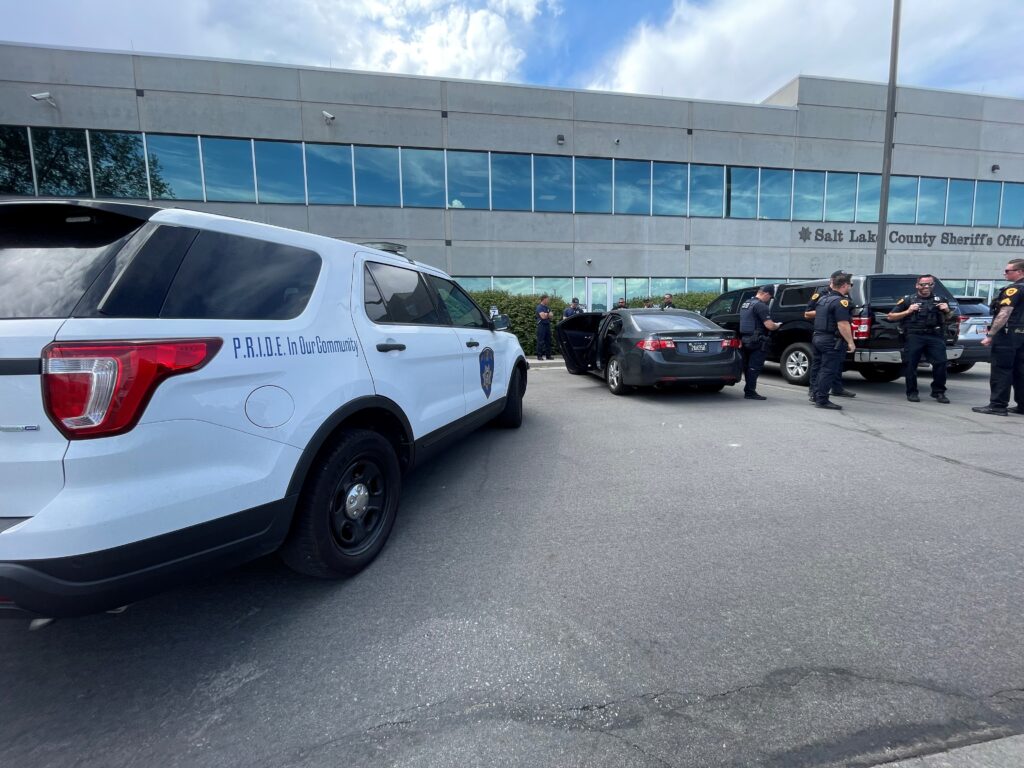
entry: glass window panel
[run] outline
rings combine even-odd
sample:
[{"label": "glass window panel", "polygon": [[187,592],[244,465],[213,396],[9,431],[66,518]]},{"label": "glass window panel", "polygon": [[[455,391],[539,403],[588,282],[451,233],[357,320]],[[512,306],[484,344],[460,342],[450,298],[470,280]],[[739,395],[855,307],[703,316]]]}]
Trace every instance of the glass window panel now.
[{"label": "glass window panel", "polygon": [[491,166],[491,184],[492,206],[494,210],[508,210],[531,211],[531,155],[492,153],[490,158]]},{"label": "glass window panel", "polygon": [[255,202],[252,149],[250,141],[241,139],[226,139],[202,137],[203,168],[206,188],[206,198],[210,201]]},{"label": "glass window panel", "polygon": [[975,181],[952,179],[949,184],[949,190],[946,217],[946,223],[950,225],[960,225],[969,226],[972,222],[972,213],[974,201],[974,193]]},{"label": "glass window panel", "polygon": [[802,221],[822,221],[824,208],[825,173],[814,171],[795,171],[794,184],[793,220]]},{"label": "glass window panel", "polygon": [[614,299],[612,303],[613,307],[617,305],[620,298],[625,298],[625,278],[616,278],[611,281],[613,294]]},{"label": "glass window panel", "polygon": [[652,296],[658,297],[662,297],[667,293],[675,296],[686,292],[686,278],[663,278],[653,277],[651,280],[651,288]]},{"label": "glass window panel", "polygon": [[399,154],[397,148],[383,147],[355,146],[355,200],[357,205],[368,206],[387,206],[398,207],[400,203],[399,180]]},{"label": "glass window panel", "polygon": [[33,127],[31,131],[36,173],[40,195],[65,196],[91,196],[91,190],[85,134],[84,130],[37,128]]},{"label": "glass window panel", "polygon": [[651,211],[651,163],[646,161],[615,160],[615,198],[614,213],[619,214],[632,214],[649,215]]},{"label": "glass window panel", "polygon": [[949,291],[955,296],[966,295],[967,287],[967,280],[951,280],[943,278],[942,282]]},{"label": "glass window panel", "polygon": [[789,220],[791,212],[791,200],[793,172],[788,170],[768,169],[761,169],[759,203],[759,215],[761,219],[772,220]]},{"label": "glass window panel", "polygon": [[612,160],[608,159],[586,158],[576,158],[575,165],[575,212],[580,213],[612,213]]},{"label": "glass window panel", "polygon": [[350,145],[305,144],[306,170],[309,204],[353,205],[352,181],[352,153]]},{"label": "glass window panel", "polygon": [[483,328],[487,326],[487,321],[481,310],[463,290],[450,281],[431,275],[425,275],[426,279],[436,292],[442,303],[452,324],[457,327],[466,328]]},{"label": "glass window panel", "polygon": [[758,168],[728,167],[726,171],[727,192],[726,197],[726,216],[732,218],[754,219],[757,214],[758,182]]},{"label": "glass window panel", "polygon": [[28,140],[28,133],[26,127],[0,126],[0,194],[9,195],[34,195]]},{"label": "glass window panel", "polygon": [[302,161],[302,144],[276,141],[254,141],[259,202],[264,203],[305,203],[305,196]]},{"label": "glass window panel", "polygon": [[[406,207],[444,208],[445,204],[444,173],[444,153],[440,150],[406,149],[401,150],[402,186],[402,204]],[[362,197],[360,193],[360,203],[363,204]]]},{"label": "glass window panel", "polygon": [[878,222],[880,208],[880,198],[881,176],[876,174],[860,174],[858,191],[856,221],[861,222]]},{"label": "glass window panel", "polygon": [[736,289],[753,287],[754,283],[754,278],[726,278],[723,290],[730,291]]},{"label": "glass window panel", "polygon": [[531,295],[534,293],[532,277],[494,277],[493,284],[495,290],[503,290],[515,295]]},{"label": "glass window panel", "polygon": [[920,181],[917,223],[922,224],[943,224],[945,215],[947,179],[943,179],[922,177]]},{"label": "glass window panel", "polygon": [[854,219],[856,196],[857,174],[851,173],[829,173],[826,182],[825,209],[825,220],[837,222],[852,222]]},{"label": "glass window panel", "polygon": [[455,277],[456,282],[466,291],[471,292],[485,291],[491,289],[491,277]]},{"label": "glass window panel", "polygon": [[534,158],[534,182],[535,210],[547,212],[572,212],[572,161],[570,157],[537,155]]},{"label": "glass window panel", "polygon": [[407,324],[440,325],[441,321],[431,293],[418,271],[369,261],[367,265],[384,300],[387,310],[385,317],[381,322]]},{"label": "glass window panel", "polygon": [[551,296],[561,298],[567,302],[571,299],[573,283],[571,277],[534,277],[534,284],[535,286],[534,291],[538,294],[546,293]]},{"label": "glass window panel", "polygon": [[653,167],[653,215],[678,216],[685,216],[687,209],[688,168],[686,164],[654,162]]},{"label": "glass window panel", "polygon": [[[96,195],[100,197],[135,199],[148,199],[145,160],[141,133],[91,131],[89,135]],[[154,191],[164,197],[168,191],[158,172],[153,178]]]},{"label": "glass window panel", "polygon": [[[460,208],[485,210],[489,208],[488,177],[488,156],[484,152],[447,151],[448,175],[448,205],[453,208]],[[529,209],[529,169],[527,156],[526,187],[527,185],[526,205]]]},{"label": "glass window panel", "polygon": [[586,278],[573,278],[573,296],[581,299],[581,301],[585,299],[586,291]]},{"label": "glass window panel", "polygon": [[1002,209],[1000,219],[1000,227],[1024,228],[1024,184],[1014,183],[1004,183]]},{"label": "glass window panel", "polygon": [[627,278],[625,282],[626,293],[627,299],[640,298],[648,298],[650,295],[650,282],[649,278]]},{"label": "glass window panel", "polygon": [[719,278],[688,278],[687,283],[687,291],[691,293],[698,292],[712,292],[717,293],[721,292],[722,280]]},{"label": "glass window panel", "polygon": [[146,140],[149,158],[150,180],[161,178],[164,192],[158,193],[158,186],[153,186],[153,199],[202,200],[202,190],[197,137],[193,136],[179,136],[146,134]]},{"label": "glass window panel", "polygon": [[918,181],[917,177],[892,176],[890,180],[890,191],[887,216],[890,223],[912,224],[915,222]]},{"label": "glass window panel", "polygon": [[998,222],[1001,192],[1001,182],[978,181],[976,187],[973,226],[996,226]]},{"label": "glass window panel", "polygon": [[723,217],[724,171],[723,166],[691,164],[690,169],[689,192],[689,216],[694,217]]}]

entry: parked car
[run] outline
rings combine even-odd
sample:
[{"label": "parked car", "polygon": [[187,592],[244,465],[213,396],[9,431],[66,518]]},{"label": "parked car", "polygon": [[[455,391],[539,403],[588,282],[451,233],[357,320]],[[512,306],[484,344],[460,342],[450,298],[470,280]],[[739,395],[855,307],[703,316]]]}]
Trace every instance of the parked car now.
[{"label": "parked car", "polygon": [[950,373],[961,373],[971,369],[977,362],[989,362],[991,354],[990,347],[982,346],[981,342],[984,338],[992,321],[991,311],[987,299],[980,297],[957,297],[960,324],[959,328],[958,343],[965,350],[958,360],[950,363],[948,369]]},{"label": "parked car", "polygon": [[737,382],[741,376],[740,342],[736,334],[714,323],[697,313],[688,310],[626,309],[607,313],[585,313],[562,321],[556,327],[567,370],[573,374],[591,373],[603,378],[613,394],[622,395],[636,386],[687,385],[702,391],[716,392]]},{"label": "parked car", "polygon": [[[915,292],[916,274],[872,274],[854,276],[849,297],[853,305],[852,331],[857,348],[855,352],[846,356],[844,369],[858,371],[867,381],[882,382],[894,381],[902,375],[901,341],[898,324],[885,318],[902,296]],[[783,326],[769,336],[772,344],[767,359],[779,363],[783,377],[792,384],[806,386],[809,378],[813,321],[804,319],[804,311],[811,296],[823,290],[829,284],[827,279],[775,284],[775,295],[770,304],[770,317]],[[713,300],[704,311],[704,315],[720,326],[736,331],[739,327],[739,306],[757,291],[755,287],[726,292]],[[957,343],[957,322],[950,322],[946,328],[947,357],[952,362],[959,359],[963,350]],[[956,308],[952,293],[936,279],[935,295],[946,299]]]},{"label": "parked car", "polygon": [[199,212],[99,202],[0,203],[0,569],[0,614],[24,611],[51,618],[115,608],[171,585],[278,550],[293,569],[322,579],[349,576],[367,566],[382,549],[395,522],[403,476],[428,456],[487,421],[511,428],[520,426],[528,364],[504,317],[490,319],[445,273],[398,255],[326,237]]}]

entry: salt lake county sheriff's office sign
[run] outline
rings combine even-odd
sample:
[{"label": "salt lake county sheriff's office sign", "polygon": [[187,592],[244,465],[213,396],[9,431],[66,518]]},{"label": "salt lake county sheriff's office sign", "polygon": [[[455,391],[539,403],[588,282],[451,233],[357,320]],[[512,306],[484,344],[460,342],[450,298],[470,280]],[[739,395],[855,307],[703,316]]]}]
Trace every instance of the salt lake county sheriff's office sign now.
[{"label": "salt lake county sheriff's office sign", "polygon": [[[932,249],[935,245],[944,246],[982,248],[1004,248],[1024,250],[1024,233],[1007,233],[973,232],[966,234],[953,230],[932,231],[928,230],[909,232],[893,228],[888,231],[887,240],[890,245],[899,246],[919,246]],[[877,228],[835,227],[813,227],[803,226],[796,232],[801,244],[827,245],[844,244],[873,244],[877,242]]]}]

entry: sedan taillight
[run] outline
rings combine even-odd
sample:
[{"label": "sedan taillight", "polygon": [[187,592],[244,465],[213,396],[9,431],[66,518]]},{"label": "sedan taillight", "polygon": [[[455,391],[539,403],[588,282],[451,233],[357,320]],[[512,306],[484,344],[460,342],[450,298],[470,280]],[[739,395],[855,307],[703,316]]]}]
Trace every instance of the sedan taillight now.
[{"label": "sedan taillight", "polygon": [[727,349],[732,348],[737,349],[741,347],[741,339],[737,337],[732,337],[734,338],[722,339],[721,345],[723,349]]},{"label": "sedan taillight", "polygon": [[662,339],[655,338],[651,339],[647,339],[637,342],[636,347],[646,351],[657,351],[667,349],[675,349],[676,346],[674,341],[670,339]]},{"label": "sedan taillight", "polygon": [[137,423],[156,388],[165,378],[199,369],[212,359],[222,345],[221,338],[132,342],[101,342],[52,343],[43,350],[42,390],[45,407],[54,425],[69,439],[109,436],[128,432]]}]

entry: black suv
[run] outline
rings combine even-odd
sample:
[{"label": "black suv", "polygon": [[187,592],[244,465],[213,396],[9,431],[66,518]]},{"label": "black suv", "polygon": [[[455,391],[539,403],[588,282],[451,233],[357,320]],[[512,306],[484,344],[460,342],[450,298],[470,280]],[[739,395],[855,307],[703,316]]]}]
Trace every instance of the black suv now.
[{"label": "black suv", "polygon": [[[853,304],[852,330],[857,349],[846,357],[844,369],[858,371],[868,381],[888,382],[898,379],[902,375],[901,342],[898,323],[887,321],[886,316],[903,296],[915,293],[916,274],[872,274],[853,276],[849,297]],[[805,308],[812,295],[823,290],[828,285],[828,278],[818,280],[774,284],[775,295],[770,304],[770,317],[783,326],[771,334],[772,345],[767,358],[779,363],[783,377],[792,384],[803,385],[808,384],[813,320],[804,319]],[[757,291],[757,286],[724,293],[711,302],[703,313],[718,325],[739,332],[739,309],[743,302]],[[950,361],[958,359],[964,351],[957,343],[958,323],[954,318],[946,326],[947,355]],[[956,318],[959,313],[957,302],[950,291],[936,278],[935,296],[949,302]]]}]

